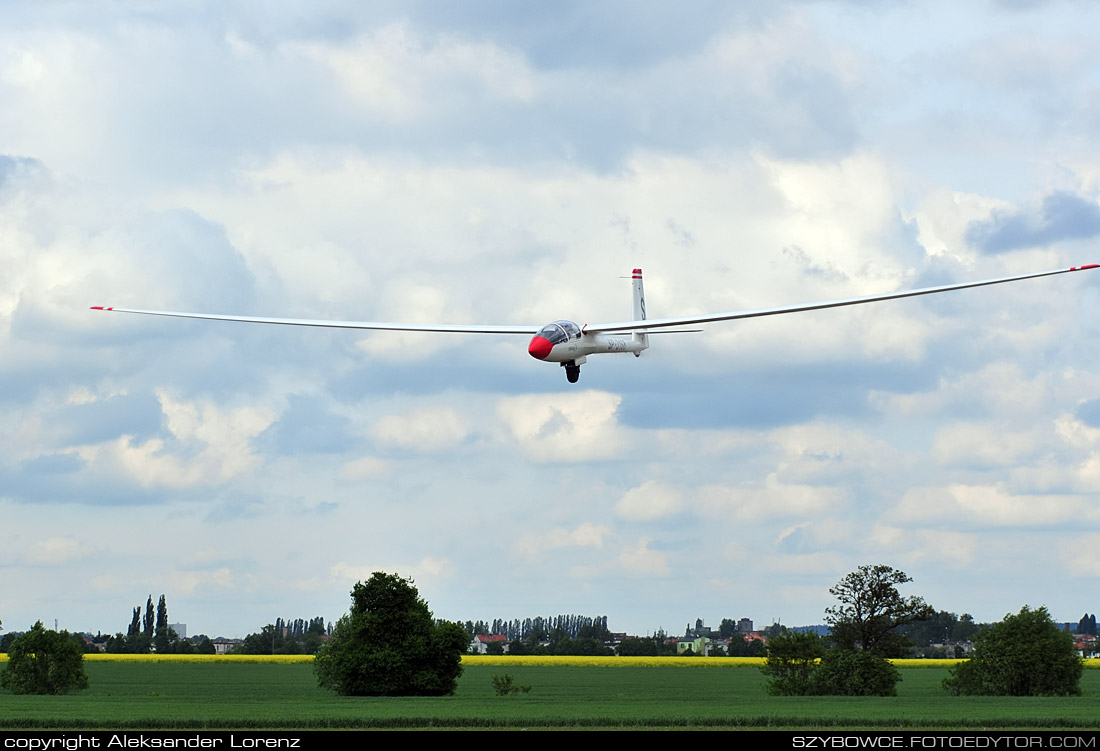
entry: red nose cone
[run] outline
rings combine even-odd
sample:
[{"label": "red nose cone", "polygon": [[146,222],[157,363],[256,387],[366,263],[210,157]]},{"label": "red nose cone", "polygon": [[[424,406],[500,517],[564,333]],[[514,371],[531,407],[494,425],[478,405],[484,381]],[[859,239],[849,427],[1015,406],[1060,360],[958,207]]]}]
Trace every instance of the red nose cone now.
[{"label": "red nose cone", "polygon": [[529,347],[529,354],[535,358],[541,360],[546,359],[553,347],[550,341],[544,337],[540,336],[534,336],[530,342]]}]

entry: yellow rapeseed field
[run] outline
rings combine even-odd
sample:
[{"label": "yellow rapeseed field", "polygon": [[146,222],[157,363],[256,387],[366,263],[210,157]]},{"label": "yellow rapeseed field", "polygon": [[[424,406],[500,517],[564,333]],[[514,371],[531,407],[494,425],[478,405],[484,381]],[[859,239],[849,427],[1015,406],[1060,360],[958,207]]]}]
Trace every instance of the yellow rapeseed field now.
[{"label": "yellow rapeseed field", "polygon": [[[727,658],[669,657],[514,656],[464,655],[462,665],[498,667],[534,667],[545,666],[568,667],[696,667],[705,668],[760,667],[766,662],[764,658],[737,657]],[[291,664],[313,662],[313,655],[199,655],[177,654],[122,654],[90,653],[84,655],[86,660],[97,662],[124,662],[269,663]],[[964,660],[952,659],[892,659],[891,663],[900,668],[940,668],[951,667]],[[1085,669],[1100,669],[1100,658],[1083,659]],[[0,652],[0,663],[7,662],[8,655]]]}]

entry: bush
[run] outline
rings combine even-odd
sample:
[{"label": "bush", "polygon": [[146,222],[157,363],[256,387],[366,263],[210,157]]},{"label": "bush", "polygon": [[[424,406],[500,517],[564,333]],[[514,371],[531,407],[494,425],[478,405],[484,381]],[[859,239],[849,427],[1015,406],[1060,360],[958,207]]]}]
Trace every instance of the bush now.
[{"label": "bush", "polygon": [[68,632],[47,631],[39,620],[29,631],[13,639],[8,652],[8,665],[0,677],[0,685],[16,694],[64,694],[88,688],[88,681],[83,665],[83,650]]},{"label": "bush", "polygon": [[411,581],[392,575],[376,572],[367,583],[356,583],[353,590],[351,612],[340,619],[327,643],[320,649],[314,662],[319,685],[345,695],[368,696],[453,695],[462,668],[460,659],[470,641],[465,630],[457,623],[436,622]]},{"label": "bush", "polygon": [[900,674],[888,661],[865,650],[851,650],[836,648],[826,650],[824,641],[816,633],[787,631],[774,636],[769,644],[767,662],[761,670],[772,679],[765,684],[765,690],[772,695],[896,696],[896,685],[900,680]]},{"label": "bush", "polygon": [[816,633],[808,631],[804,632],[785,631],[774,635],[769,643],[767,660],[761,671],[770,678],[765,685],[765,690],[771,695],[806,695],[810,693],[811,676],[817,665],[817,661],[824,653],[824,643]]},{"label": "bush", "polygon": [[528,693],[532,690],[530,685],[519,685],[514,683],[513,677],[509,674],[505,674],[502,676],[494,674],[492,677],[492,684],[496,694],[501,696],[519,693]]},{"label": "bush", "polygon": [[896,684],[902,680],[897,669],[887,660],[864,650],[854,651],[835,648],[827,651],[811,675],[809,693],[813,695],[868,696],[897,696]]},{"label": "bush", "polygon": [[1017,615],[1008,614],[1002,621],[978,632],[974,638],[975,647],[970,660],[957,665],[943,684],[945,689],[957,695],[1060,696],[1081,694],[1079,684],[1083,668],[1071,634],[1057,626],[1051,619],[1045,606],[1033,611],[1025,605]]}]

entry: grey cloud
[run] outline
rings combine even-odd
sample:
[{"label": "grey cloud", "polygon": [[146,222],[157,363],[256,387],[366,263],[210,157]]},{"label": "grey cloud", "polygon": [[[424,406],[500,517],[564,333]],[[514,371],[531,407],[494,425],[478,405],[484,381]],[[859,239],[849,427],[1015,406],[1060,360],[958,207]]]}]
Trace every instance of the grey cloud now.
[{"label": "grey cloud", "polygon": [[39,160],[28,157],[24,157],[0,154],[0,188],[10,182],[14,182],[21,178],[32,175],[40,175],[46,172],[45,168]]},{"label": "grey cloud", "polygon": [[985,253],[999,253],[1017,249],[1051,244],[1066,240],[1073,240],[1089,238],[1100,234],[1100,206],[1096,201],[1064,191],[1058,191],[1047,196],[1038,209],[1018,209],[1007,211],[994,211],[990,220],[971,222],[966,231],[966,240],[972,246]]},{"label": "grey cloud", "polygon": [[114,439],[124,435],[129,435],[139,442],[147,441],[162,429],[163,416],[160,404],[152,393],[142,392],[125,395],[117,395],[101,401],[64,406],[49,417],[54,428],[60,428],[64,441],[71,445],[90,444]]},{"label": "grey cloud", "polygon": [[357,441],[350,431],[350,421],[330,411],[322,401],[315,398],[302,396],[290,396],[288,400],[289,406],[279,419],[255,439],[254,444],[265,453],[268,447],[280,454],[323,453],[339,453],[349,451]]},{"label": "grey cloud", "polygon": [[1092,399],[1081,404],[1075,412],[1075,416],[1080,420],[1091,427],[1100,427],[1100,399]]}]

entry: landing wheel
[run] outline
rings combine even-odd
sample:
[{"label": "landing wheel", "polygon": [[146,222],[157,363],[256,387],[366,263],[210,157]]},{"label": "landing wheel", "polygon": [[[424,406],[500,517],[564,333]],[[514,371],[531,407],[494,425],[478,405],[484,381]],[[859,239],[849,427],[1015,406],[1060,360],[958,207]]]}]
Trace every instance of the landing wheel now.
[{"label": "landing wheel", "polygon": [[565,364],[565,368],[567,379],[569,383],[577,383],[580,375],[580,366]]}]

